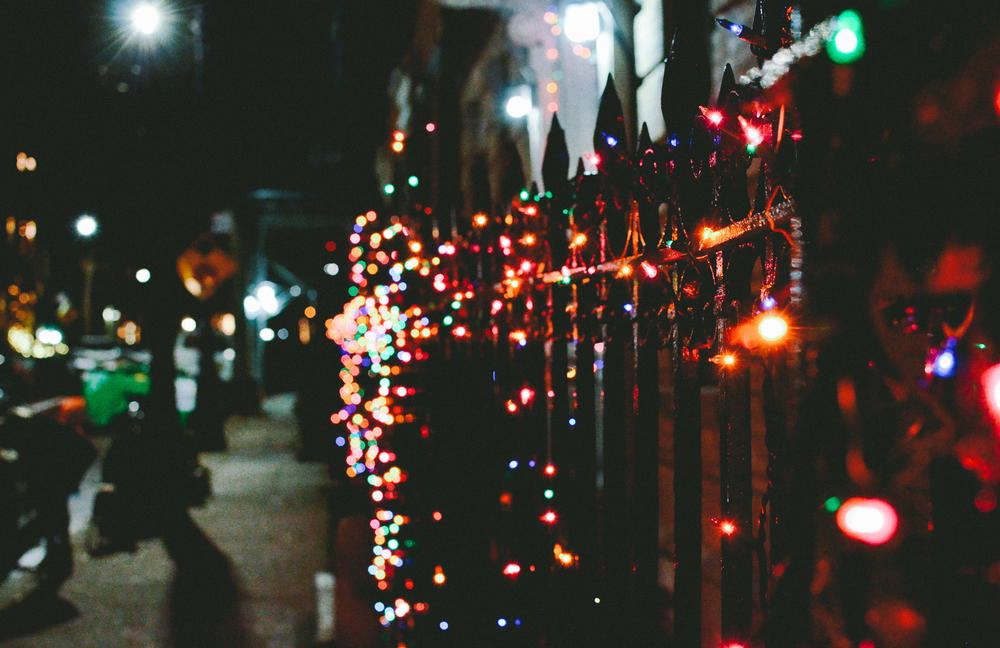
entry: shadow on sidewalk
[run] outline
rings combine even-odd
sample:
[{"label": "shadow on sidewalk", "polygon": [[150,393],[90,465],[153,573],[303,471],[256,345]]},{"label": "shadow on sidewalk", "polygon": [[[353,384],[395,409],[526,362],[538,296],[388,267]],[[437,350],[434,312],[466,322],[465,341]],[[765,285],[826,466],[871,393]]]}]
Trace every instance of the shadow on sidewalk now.
[{"label": "shadow on sidewalk", "polygon": [[216,547],[185,511],[169,525],[163,537],[164,546],[176,565],[168,611],[169,628],[166,645],[187,648],[228,646],[253,647],[263,646],[263,642],[252,633],[243,615],[239,585],[228,557]]},{"label": "shadow on sidewalk", "polygon": [[0,609],[0,641],[26,636],[69,621],[79,616],[79,611],[72,603],[48,591],[36,589],[20,600]]}]

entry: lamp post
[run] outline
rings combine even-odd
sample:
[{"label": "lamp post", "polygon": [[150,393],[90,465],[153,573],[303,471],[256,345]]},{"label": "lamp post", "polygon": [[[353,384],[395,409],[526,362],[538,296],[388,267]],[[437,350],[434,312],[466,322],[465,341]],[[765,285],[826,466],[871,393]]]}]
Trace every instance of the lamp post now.
[{"label": "lamp post", "polygon": [[203,9],[202,4],[195,4],[183,9],[160,2],[143,1],[131,6],[127,11],[125,30],[129,37],[138,39],[146,47],[151,47],[160,42],[166,42],[173,28],[173,22],[184,13],[188,14],[187,26],[191,37],[191,50],[196,92],[201,92],[203,81],[203,68],[204,46],[202,35]]},{"label": "lamp post", "polygon": [[[88,250],[82,261],[83,281],[82,311],[83,317],[83,333],[85,337],[93,333],[91,328],[93,310],[92,306],[93,298],[93,281],[96,268],[96,264],[92,250]],[[92,215],[86,213],[79,216],[74,223],[74,229],[77,235],[84,241],[92,239],[97,234],[99,227],[97,219]]]},{"label": "lamp post", "polygon": [[[145,141],[137,150],[150,162],[160,150],[182,146],[183,141],[174,136],[160,117],[164,111],[161,100],[180,89],[171,86],[169,75],[154,75],[149,64],[158,59],[169,59],[170,50],[177,46],[191,49],[194,95],[200,95],[202,83],[202,7],[163,0],[126,0],[114,17],[124,48],[132,49],[142,63],[139,84],[142,89],[136,102],[141,109],[135,112],[138,136]],[[156,236],[162,243],[150,249],[144,272],[137,273],[136,281],[149,285],[144,300],[147,305],[144,334],[152,354],[148,414],[170,428],[178,424],[175,385],[176,369],[173,354],[177,333],[180,305],[173,272],[181,228],[164,218],[151,218]],[[146,190],[135,197],[161,196],[161,200],[149,201],[140,208],[152,214],[163,214],[169,207],[166,175],[143,177]]]}]

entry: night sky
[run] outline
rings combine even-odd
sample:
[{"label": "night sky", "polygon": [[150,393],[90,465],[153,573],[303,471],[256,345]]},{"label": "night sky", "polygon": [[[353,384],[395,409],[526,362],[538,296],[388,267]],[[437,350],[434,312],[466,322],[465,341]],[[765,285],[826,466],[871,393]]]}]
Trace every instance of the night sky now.
[{"label": "night sky", "polygon": [[[195,66],[195,42],[186,23],[195,11],[191,3],[173,3],[168,41],[146,46],[124,31],[125,2],[6,2],[3,9],[5,102],[0,110],[0,145],[9,162],[1,175],[10,206],[39,220],[41,234],[54,247],[69,243],[69,223],[79,213],[90,210],[102,219],[102,246],[116,259],[138,263],[165,232],[175,231],[180,239],[203,228],[211,212],[237,206],[250,189],[265,187],[308,190],[341,199],[347,211],[361,206],[375,182],[370,177],[372,151],[386,134],[386,79],[408,38],[412,20],[404,2],[337,2],[310,0],[291,3],[269,0],[251,3],[204,2],[203,65]],[[12,159],[22,150],[40,160],[35,174],[17,174]]]}]

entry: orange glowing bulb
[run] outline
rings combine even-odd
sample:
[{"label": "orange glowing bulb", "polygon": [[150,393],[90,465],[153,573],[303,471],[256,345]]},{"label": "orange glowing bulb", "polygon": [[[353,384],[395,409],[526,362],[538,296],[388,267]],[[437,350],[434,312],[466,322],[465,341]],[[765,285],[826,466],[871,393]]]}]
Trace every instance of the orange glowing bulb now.
[{"label": "orange glowing bulb", "polygon": [[722,520],[719,525],[720,530],[723,534],[727,536],[731,536],[735,534],[737,530],[737,527],[735,523],[729,520]]},{"label": "orange glowing bulb", "polygon": [[769,342],[776,342],[781,340],[787,335],[788,329],[788,323],[783,317],[777,314],[769,314],[760,318],[757,324],[758,333],[763,340]]}]

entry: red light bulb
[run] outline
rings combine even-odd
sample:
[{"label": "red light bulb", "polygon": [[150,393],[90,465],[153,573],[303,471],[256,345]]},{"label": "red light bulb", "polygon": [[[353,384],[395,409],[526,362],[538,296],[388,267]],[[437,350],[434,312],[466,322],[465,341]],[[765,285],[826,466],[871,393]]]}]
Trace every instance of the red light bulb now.
[{"label": "red light bulb", "polygon": [[1000,425],[1000,363],[985,370],[981,377],[981,382],[984,389],[987,407],[995,421]]},{"label": "red light bulb", "polygon": [[872,498],[849,498],[838,510],[836,516],[837,525],[846,536],[873,545],[883,544],[892,538],[896,531],[898,524],[898,517],[893,507],[884,500]]}]

